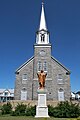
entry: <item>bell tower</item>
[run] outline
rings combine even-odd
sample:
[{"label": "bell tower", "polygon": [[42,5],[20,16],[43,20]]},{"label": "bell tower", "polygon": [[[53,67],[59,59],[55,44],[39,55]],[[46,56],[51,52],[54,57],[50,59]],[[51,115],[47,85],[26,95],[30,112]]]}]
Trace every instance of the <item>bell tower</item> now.
[{"label": "bell tower", "polygon": [[42,3],[41,15],[40,20],[39,30],[36,32],[36,44],[49,44],[49,33],[47,29],[45,17],[44,7],[44,3]]},{"label": "bell tower", "polygon": [[48,73],[47,76],[47,77],[51,78],[51,71],[52,73],[51,66],[51,44],[49,42],[49,32],[47,28],[45,14],[44,3],[42,3],[41,9],[40,22],[38,31],[36,33],[36,43],[34,45],[34,78],[35,80],[37,78],[37,74],[36,73],[41,71],[42,70],[47,73]]}]

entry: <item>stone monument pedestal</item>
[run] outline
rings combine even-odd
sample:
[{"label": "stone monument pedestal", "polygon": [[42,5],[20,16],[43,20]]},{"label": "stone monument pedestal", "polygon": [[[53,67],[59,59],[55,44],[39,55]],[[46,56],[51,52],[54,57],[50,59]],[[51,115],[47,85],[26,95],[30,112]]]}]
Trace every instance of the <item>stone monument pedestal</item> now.
[{"label": "stone monument pedestal", "polygon": [[36,117],[35,115],[36,119],[38,117],[46,117],[44,118],[49,117],[48,112],[48,108],[46,104],[46,96],[47,90],[45,89],[39,89],[37,90],[38,96],[38,103],[36,107]]}]

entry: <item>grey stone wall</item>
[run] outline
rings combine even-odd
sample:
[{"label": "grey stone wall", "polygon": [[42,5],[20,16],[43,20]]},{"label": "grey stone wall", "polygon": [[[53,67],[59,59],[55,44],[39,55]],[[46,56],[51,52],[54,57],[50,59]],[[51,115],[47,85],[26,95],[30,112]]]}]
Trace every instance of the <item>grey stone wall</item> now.
[{"label": "grey stone wall", "polygon": [[[16,74],[15,88],[14,97],[15,95],[15,100],[20,100],[21,98],[21,90],[23,90],[25,88],[27,92],[27,99],[32,100],[32,88],[33,84],[32,86],[33,76],[33,61],[32,61],[24,67],[19,71],[19,74]],[[27,78],[28,77],[26,81],[26,84],[22,84],[22,76],[23,74],[27,74]]]},{"label": "grey stone wall", "polygon": [[[70,85],[70,75],[68,75],[65,73],[69,72],[54,60],[52,58],[52,73],[53,77],[52,75],[53,83],[53,100],[58,100],[58,92],[60,88],[64,90],[64,99],[66,100],[70,100],[70,94],[71,90]],[[58,81],[58,74],[62,74],[62,78],[63,80],[62,84],[59,84]]]},{"label": "grey stone wall", "polygon": [[[38,70],[37,69],[37,65],[38,61],[41,61],[43,63],[45,61],[47,61],[47,76],[45,85],[48,92],[47,93],[47,99],[50,100],[54,100],[54,101],[58,100],[58,91],[61,89],[65,90],[64,91],[64,98],[65,100],[69,100],[70,98],[70,91],[71,93],[70,84],[70,77],[69,73],[67,76],[66,72],[68,72],[66,68],[65,70],[65,67],[64,67],[57,61],[51,57],[51,46],[45,45],[47,47],[34,45],[34,56],[33,60],[29,61],[29,63],[24,66],[19,70],[19,74],[16,74],[15,89],[15,98],[16,100],[20,100],[21,98],[21,89],[22,91],[24,87],[25,88],[27,92],[27,99],[30,100],[37,100],[37,90],[39,86],[37,74]],[[24,74],[27,73],[28,77],[27,82],[26,80],[26,84],[22,84],[22,75]],[[62,84],[58,83],[58,74],[62,74],[63,82]],[[43,55],[40,54],[40,51],[43,51],[41,50],[45,51],[45,54]]]},{"label": "grey stone wall", "polygon": [[[45,45],[45,48],[44,46],[40,47],[42,46],[36,46],[35,44],[34,49],[34,78],[37,78],[37,71],[38,73],[37,67],[38,61],[41,61],[43,63],[45,61],[47,61],[47,74],[48,72],[47,77],[49,77],[50,78],[52,74],[52,70],[51,66],[52,68],[51,61],[51,45]],[[41,55],[40,53],[42,50],[45,51],[45,55]],[[46,46],[47,46],[47,47],[46,48]]]}]

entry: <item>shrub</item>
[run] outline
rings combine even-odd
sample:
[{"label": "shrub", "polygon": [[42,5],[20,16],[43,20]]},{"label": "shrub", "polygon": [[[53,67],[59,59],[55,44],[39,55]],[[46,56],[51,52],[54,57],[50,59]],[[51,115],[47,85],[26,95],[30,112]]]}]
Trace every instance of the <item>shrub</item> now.
[{"label": "shrub", "polygon": [[0,116],[2,113],[2,106],[0,104]]},{"label": "shrub", "polygon": [[[61,118],[76,118],[80,116],[80,111],[79,104],[76,104],[70,103],[67,101],[65,102],[61,102],[55,107],[54,107],[50,105],[48,105],[48,112],[49,116],[51,116]],[[36,114],[36,106],[32,106],[28,105],[27,106],[23,104],[18,104],[15,109],[15,111],[12,111],[11,115],[16,116],[24,116],[22,115],[31,116],[35,116]]]},{"label": "shrub", "polygon": [[1,113],[4,114],[10,114],[12,111],[12,106],[8,101],[8,103],[3,105],[1,109]]},{"label": "shrub", "polygon": [[15,109],[15,111],[12,111],[11,115],[14,116],[21,116],[25,115],[28,116],[34,116],[36,113],[36,106],[28,106],[30,105],[27,106],[23,104],[18,104]]},{"label": "shrub", "polygon": [[54,111],[53,113],[54,109],[52,105],[48,105],[48,112],[49,116],[54,116]]},{"label": "shrub", "polygon": [[71,102],[70,109],[70,117],[74,118],[75,117],[79,117],[80,115],[80,109],[79,104],[75,104],[77,103],[73,104]]},{"label": "shrub", "polygon": [[49,115],[52,116],[62,118],[72,118],[79,117],[80,115],[80,109],[78,104],[76,104],[70,103],[70,105],[68,101],[64,102],[60,102],[57,106],[53,108],[52,106],[49,106],[48,110],[49,108]]},{"label": "shrub", "polygon": [[22,104],[19,104],[16,106],[15,111],[13,111],[11,115],[18,116],[20,116],[25,115],[26,109],[26,105],[25,105],[21,103]]},{"label": "shrub", "polygon": [[36,106],[27,106],[26,111],[26,116],[35,116],[36,114]]}]

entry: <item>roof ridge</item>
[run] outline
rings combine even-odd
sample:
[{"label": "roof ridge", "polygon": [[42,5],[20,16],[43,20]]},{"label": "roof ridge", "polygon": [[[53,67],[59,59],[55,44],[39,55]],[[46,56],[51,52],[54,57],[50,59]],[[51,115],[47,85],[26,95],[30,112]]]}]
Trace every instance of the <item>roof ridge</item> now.
[{"label": "roof ridge", "polygon": [[16,69],[15,73],[16,73],[24,66],[28,63],[30,62],[28,61],[30,61],[35,57],[33,56],[29,59],[23,64],[18,68]]},{"label": "roof ridge", "polygon": [[53,59],[60,65],[66,70],[70,73],[69,74],[72,72],[68,69],[61,63],[55,58],[52,56],[50,57]]}]

